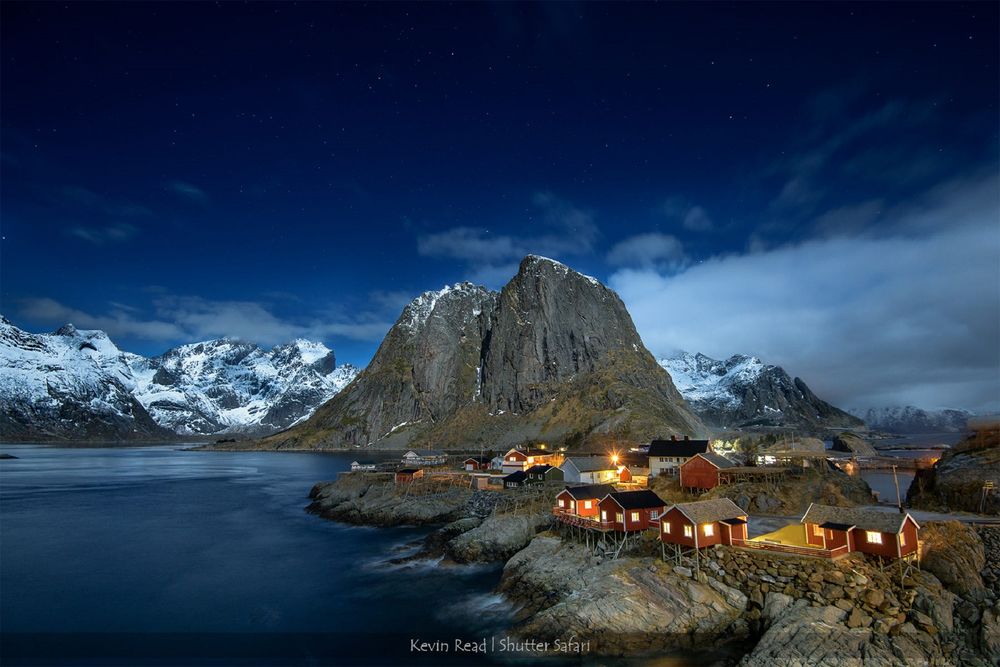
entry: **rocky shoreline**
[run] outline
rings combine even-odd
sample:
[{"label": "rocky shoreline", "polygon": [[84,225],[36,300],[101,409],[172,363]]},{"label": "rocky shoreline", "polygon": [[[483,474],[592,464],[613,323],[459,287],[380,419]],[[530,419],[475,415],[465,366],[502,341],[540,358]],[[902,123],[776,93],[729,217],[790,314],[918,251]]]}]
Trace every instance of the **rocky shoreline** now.
[{"label": "rocky shoreline", "polygon": [[983,667],[1000,663],[1000,527],[973,528],[956,522],[926,525],[921,536],[928,546],[921,570],[912,569],[903,576],[895,564],[881,568],[858,553],[836,562],[717,546],[704,552],[697,568],[661,561],[659,543],[651,536],[618,559],[598,557],[579,543],[559,535],[544,495],[511,504],[512,494],[428,485],[404,490],[374,476],[344,475],[338,481],[316,484],[308,511],[339,521],[379,526],[444,524],[428,536],[416,558],[437,558],[456,563],[505,562],[497,590],[517,609],[511,635],[558,643],[572,639],[588,643],[590,656],[634,656],[682,650],[730,650],[724,662],[749,667],[772,665],[955,665]]}]

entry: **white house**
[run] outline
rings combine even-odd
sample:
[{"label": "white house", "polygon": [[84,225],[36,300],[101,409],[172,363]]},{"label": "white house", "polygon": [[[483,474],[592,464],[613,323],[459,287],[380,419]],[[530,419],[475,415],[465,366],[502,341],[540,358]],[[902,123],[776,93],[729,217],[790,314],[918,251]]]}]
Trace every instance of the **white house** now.
[{"label": "white house", "polygon": [[564,474],[564,480],[568,483],[601,484],[615,483],[619,481],[619,467],[611,461],[610,457],[604,456],[591,456],[589,457],[567,457],[561,467]]},{"label": "white house", "polygon": [[711,451],[709,440],[691,440],[685,437],[682,441],[673,437],[669,440],[653,440],[648,449],[649,472],[650,476],[657,476],[662,474],[673,475],[677,474],[681,465],[694,455],[707,453]]},{"label": "white house", "polygon": [[355,472],[360,471],[375,471],[377,466],[376,462],[367,460],[365,461],[353,461],[351,464],[351,471]]}]

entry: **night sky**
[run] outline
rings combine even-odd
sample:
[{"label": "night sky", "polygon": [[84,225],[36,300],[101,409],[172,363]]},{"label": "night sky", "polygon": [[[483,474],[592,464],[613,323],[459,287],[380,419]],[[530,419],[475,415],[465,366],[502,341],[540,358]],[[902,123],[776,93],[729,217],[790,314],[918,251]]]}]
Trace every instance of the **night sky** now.
[{"label": "night sky", "polygon": [[270,345],[300,336],[324,340],[344,362],[366,363],[403,305],[417,293],[465,279],[499,288],[527,252],[554,257],[609,284],[623,296],[649,349],[659,356],[683,349],[718,357],[751,352],[804,378],[818,394],[844,407],[902,404],[1000,409],[1000,197],[998,187],[998,4],[420,4],[2,3],[0,311],[25,330],[46,331],[70,320],[80,328],[104,328],[123,349],[153,355],[177,344],[230,335]]}]

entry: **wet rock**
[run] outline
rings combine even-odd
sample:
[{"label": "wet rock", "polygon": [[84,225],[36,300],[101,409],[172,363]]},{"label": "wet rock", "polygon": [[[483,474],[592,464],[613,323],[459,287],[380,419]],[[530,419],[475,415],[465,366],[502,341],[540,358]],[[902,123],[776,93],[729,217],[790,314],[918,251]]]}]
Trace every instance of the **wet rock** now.
[{"label": "wet rock", "polygon": [[498,561],[505,560],[525,547],[534,538],[537,533],[549,527],[553,520],[551,515],[516,515],[498,514],[488,518],[479,525],[453,539],[448,543],[447,551],[454,560],[461,563]]}]

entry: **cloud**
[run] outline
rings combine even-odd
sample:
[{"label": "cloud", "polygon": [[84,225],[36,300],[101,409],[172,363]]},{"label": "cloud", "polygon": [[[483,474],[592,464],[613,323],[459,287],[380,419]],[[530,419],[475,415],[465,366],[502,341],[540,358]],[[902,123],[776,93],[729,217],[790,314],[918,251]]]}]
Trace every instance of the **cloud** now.
[{"label": "cloud", "polygon": [[626,239],[614,245],[609,252],[607,259],[610,264],[618,266],[657,270],[667,272],[674,272],[681,268],[686,262],[686,257],[684,253],[682,243],[674,235],[652,232],[637,235]]},{"label": "cloud", "polygon": [[200,204],[204,204],[208,202],[209,198],[206,192],[191,183],[179,180],[166,182],[165,188],[169,191],[189,200]]},{"label": "cloud", "polygon": [[700,232],[706,232],[714,229],[714,224],[707,212],[703,207],[693,204],[679,197],[671,197],[662,205],[662,212],[669,221],[680,226],[689,231]]},{"label": "cloud", "polygon": [[58,326],[67,323],[72,323],[80,328],[104,330],[112,336],[137,338],[156,341],[168,341],[182,338],[185,332],[175,323],[164,321],[138,319],[132,313],[135,309],[127,310],[115,304],[110,313],[96,316],[64,305],[50,298],[30,298],[21,300],[20,315],[28,319]]},{"label": "cloud", "polygon": [[300,318],[285,318],[275,314],[272,304],[267,302],[210,299],[194,296],[179,296],[157,291],[150,303],[152,314],[144,318],[141,311],[133,306],[112,302],[109,313],[94,314],[67,306],[50,298],[30,298],[21,300],[19,314],[26,319],[52,326],[58,326],[70,322],[81,328],[105,330],[112,338],[131,338],[170,344],[177,344],[224,337],[228,337],[251,341],[264,345],[272,345],[299,338],[322,340],[345,338],[361,341],[378,341],[386,334],[401,307],[364,309],[349,313],[328,310]]},{"label": "cloud", "polygon": [[[619,269],[608,282],[624,299],[648,347],[659,356],[684,348],[722,358],[735,353],[753,353],[802,377],[820,396],[842,406],[913,404],[925,407],[956,406],[979,410],[1000,410],[1000,192],[994,170],[989,176],[943,184],[918,201],[883,212],[877,232],[857,233],[864,226],[838,222],[836,234],[755,252],[718,256],[671,276],[656,268]],[[862,206],[854,213],[862,217],[871,215],[870,207]],[[829,214],[849,218],[852,212],[846,209]]]},{"label": "cloud", "polygon": [[84,240],[98,246],[127,241],[134,237],[138,232],[138,228],[130,224],[124,223],[117,223],[106,226],[92,227],[79,226],[70,228],[68,232],[70,235]]},{"label": "cloud", "polygon": [[494,233],[483,227],[461,226],[419,236],[417,240],[417,250],[421,256],[456,260],[465,263],[471,280],[495,287],[507,280],[516,273],[518,263],[525,255],[536,254],[558,258],[591,254],[600,235],[592,211],[582,208],[549,192],[537,192],[530,198],[535,212],[529,219],[537,231],[533,234],[514,235]]}]

